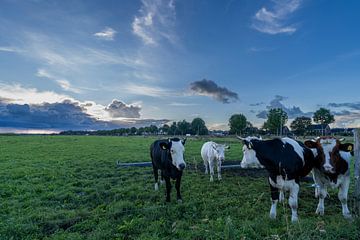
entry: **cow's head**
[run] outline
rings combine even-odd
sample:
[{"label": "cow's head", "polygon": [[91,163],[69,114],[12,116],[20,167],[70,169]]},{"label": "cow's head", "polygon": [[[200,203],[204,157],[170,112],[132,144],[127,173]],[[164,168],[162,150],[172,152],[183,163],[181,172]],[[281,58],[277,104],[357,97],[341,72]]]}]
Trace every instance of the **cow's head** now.
[{"label": "cow's head", "polygon": [[316,159],[318,159],[321,170],[322,170],[328,173],[345,172],[347,171],[348,167],[344,158],[348,153],[353,154],[353,150],[354,148],[353,144],[349,143],[341,144],[342,139],[339,140],[333,137],[321,137],[315,140],[308,140],[304,142],[305,146],[306,146],[312,149],[316,149]]},{"label": "cow's head", "polygon": [[256,158],[256,153],[253,147],[252,141],[260,141],[263,139],[260,137],[252,137],[250,136],[245,138],[237,137],[238,139],[242,140],[243,144],[243,158],[241,162],[241,167],[244,168],[263,168],[263,167],[260,163],[257,157]]},{"label": "cow's head", "polygon": [[213,143],[212,146],[213,150],[214,148],[215,155],[218,160],[222,162],[223,161],[225,160],[225,149],[229,149],[230,147],[224,144],[219,144]]},{"label": "cow's head", "polygon": [[187,139],[181,140],[178,138],[171,138],[173,139],[169,139],[168,142],[166,142],[160,143],[160,147],[165,150],[169,150],[171,155],[172,160],[172,164],[179,170],[181,171],[186,168],[186,164],[184,160],[184,153],[185,149],[184,147],[186,140]]}]

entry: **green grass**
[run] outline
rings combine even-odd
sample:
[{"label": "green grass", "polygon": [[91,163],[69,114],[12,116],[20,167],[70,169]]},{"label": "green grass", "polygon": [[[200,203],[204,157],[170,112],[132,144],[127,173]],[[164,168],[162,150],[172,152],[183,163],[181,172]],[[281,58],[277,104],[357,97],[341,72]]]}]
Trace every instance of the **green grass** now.
[{"label": "green grass", "polygon": [[[189,139],[186,144],[186,161],[198,169],[190,168],[185,171],[182,183],[182,193],[184,202],[180,204],[176,203],[175,190],[173,186],[171,203],[164,204],[164,185],[157,193],[153,189],[153,178],[151,167],[117,169],[116,162],[136,162],[149,161],[149,145],[155,138],[134,137],[60,136],[0,136],[0,239],[358,239],[360,234],[360,222],[357,217],[352,221],[344,220],[341,214],[341,207],[335,191],[330,191],[330,198],[325,199],[325,217],[315,216],[317,201],[313,196],[313,188],[309,187],[310,183],[302,183],[300,191],[299,208],[299,224],[290,224],[290,210],[287,205],[278,206],[278,220],[269,220],[268,215],[270,207],[269,187],[265,178],[258,176],[241,176],[241,170],[223,171],[223,181],[210,183],[209,176],[203,175],[200,154],[201,145],[208,139]],[[216,139],[230,144],[231,148],[226,154],[226,160],[238,160],[242,158],[241,145],[236,139]]]}]

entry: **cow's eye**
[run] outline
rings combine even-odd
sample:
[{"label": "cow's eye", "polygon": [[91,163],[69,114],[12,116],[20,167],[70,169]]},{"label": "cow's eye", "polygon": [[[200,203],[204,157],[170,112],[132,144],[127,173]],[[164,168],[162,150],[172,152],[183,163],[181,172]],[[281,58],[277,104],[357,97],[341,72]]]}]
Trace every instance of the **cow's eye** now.
[{"label": "cow's eye", "polygon": [[171,153],[174,153],[174,150],[171,150]]}]

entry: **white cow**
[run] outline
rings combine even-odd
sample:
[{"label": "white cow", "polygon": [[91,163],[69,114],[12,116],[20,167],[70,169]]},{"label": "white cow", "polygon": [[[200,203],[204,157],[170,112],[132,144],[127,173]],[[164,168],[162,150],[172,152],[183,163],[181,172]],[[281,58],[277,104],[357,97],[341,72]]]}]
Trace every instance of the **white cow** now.
[{"label": "white cow", "polygon": [[[252,149],[247,148],[244,144],[242,149],[243,151],[243,157],[241,163],[241,167],[244,168],[264,168],[260,163],[257,157],[256,156],[256,152]],[[245,139],[249,141],[253,139],[262,140],[262,138],[260,137],[256,137],[250,136]]]},{"label": "white cow", "polygon": [[221,165],[222,163],[225,159],[225,149],[229,149],[229,146],[222,144],[218,144],[214,142],[211,141],[209,142],[204,143],[201,149],[201,155],[204,162],[205,170],[205,174],[208,174],[209,169],[210,171],[210,182],[214,181],[213,180],[214,170],[214,165],[215,161],[217,162],[217,166],[218,180],[221,180]]}]

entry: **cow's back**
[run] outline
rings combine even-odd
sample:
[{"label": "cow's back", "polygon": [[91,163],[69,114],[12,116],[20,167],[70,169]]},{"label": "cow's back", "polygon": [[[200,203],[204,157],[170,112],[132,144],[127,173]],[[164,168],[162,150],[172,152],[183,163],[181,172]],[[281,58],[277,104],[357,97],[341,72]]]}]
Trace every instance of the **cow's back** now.
[{"label": "cow's back", "polygon": [[212,150],[212,146],[213,142],[207,142],[205,143],[204,143],[201,149],[201,155],[203,160],[206,161],[204,160],[209,160],[209,157],[213,157]]},{"label": "cow's back", "polygon": [[304,165],[302,158],[298,155],[291,144],[286,143],[284,144],[281,139],[273,139],[271,140],[263,141],[258,143],[256,147],[256,155],[260,162],[271,174],[287,176],[290,180],[298,177],[296,176],[299,175]]}]

